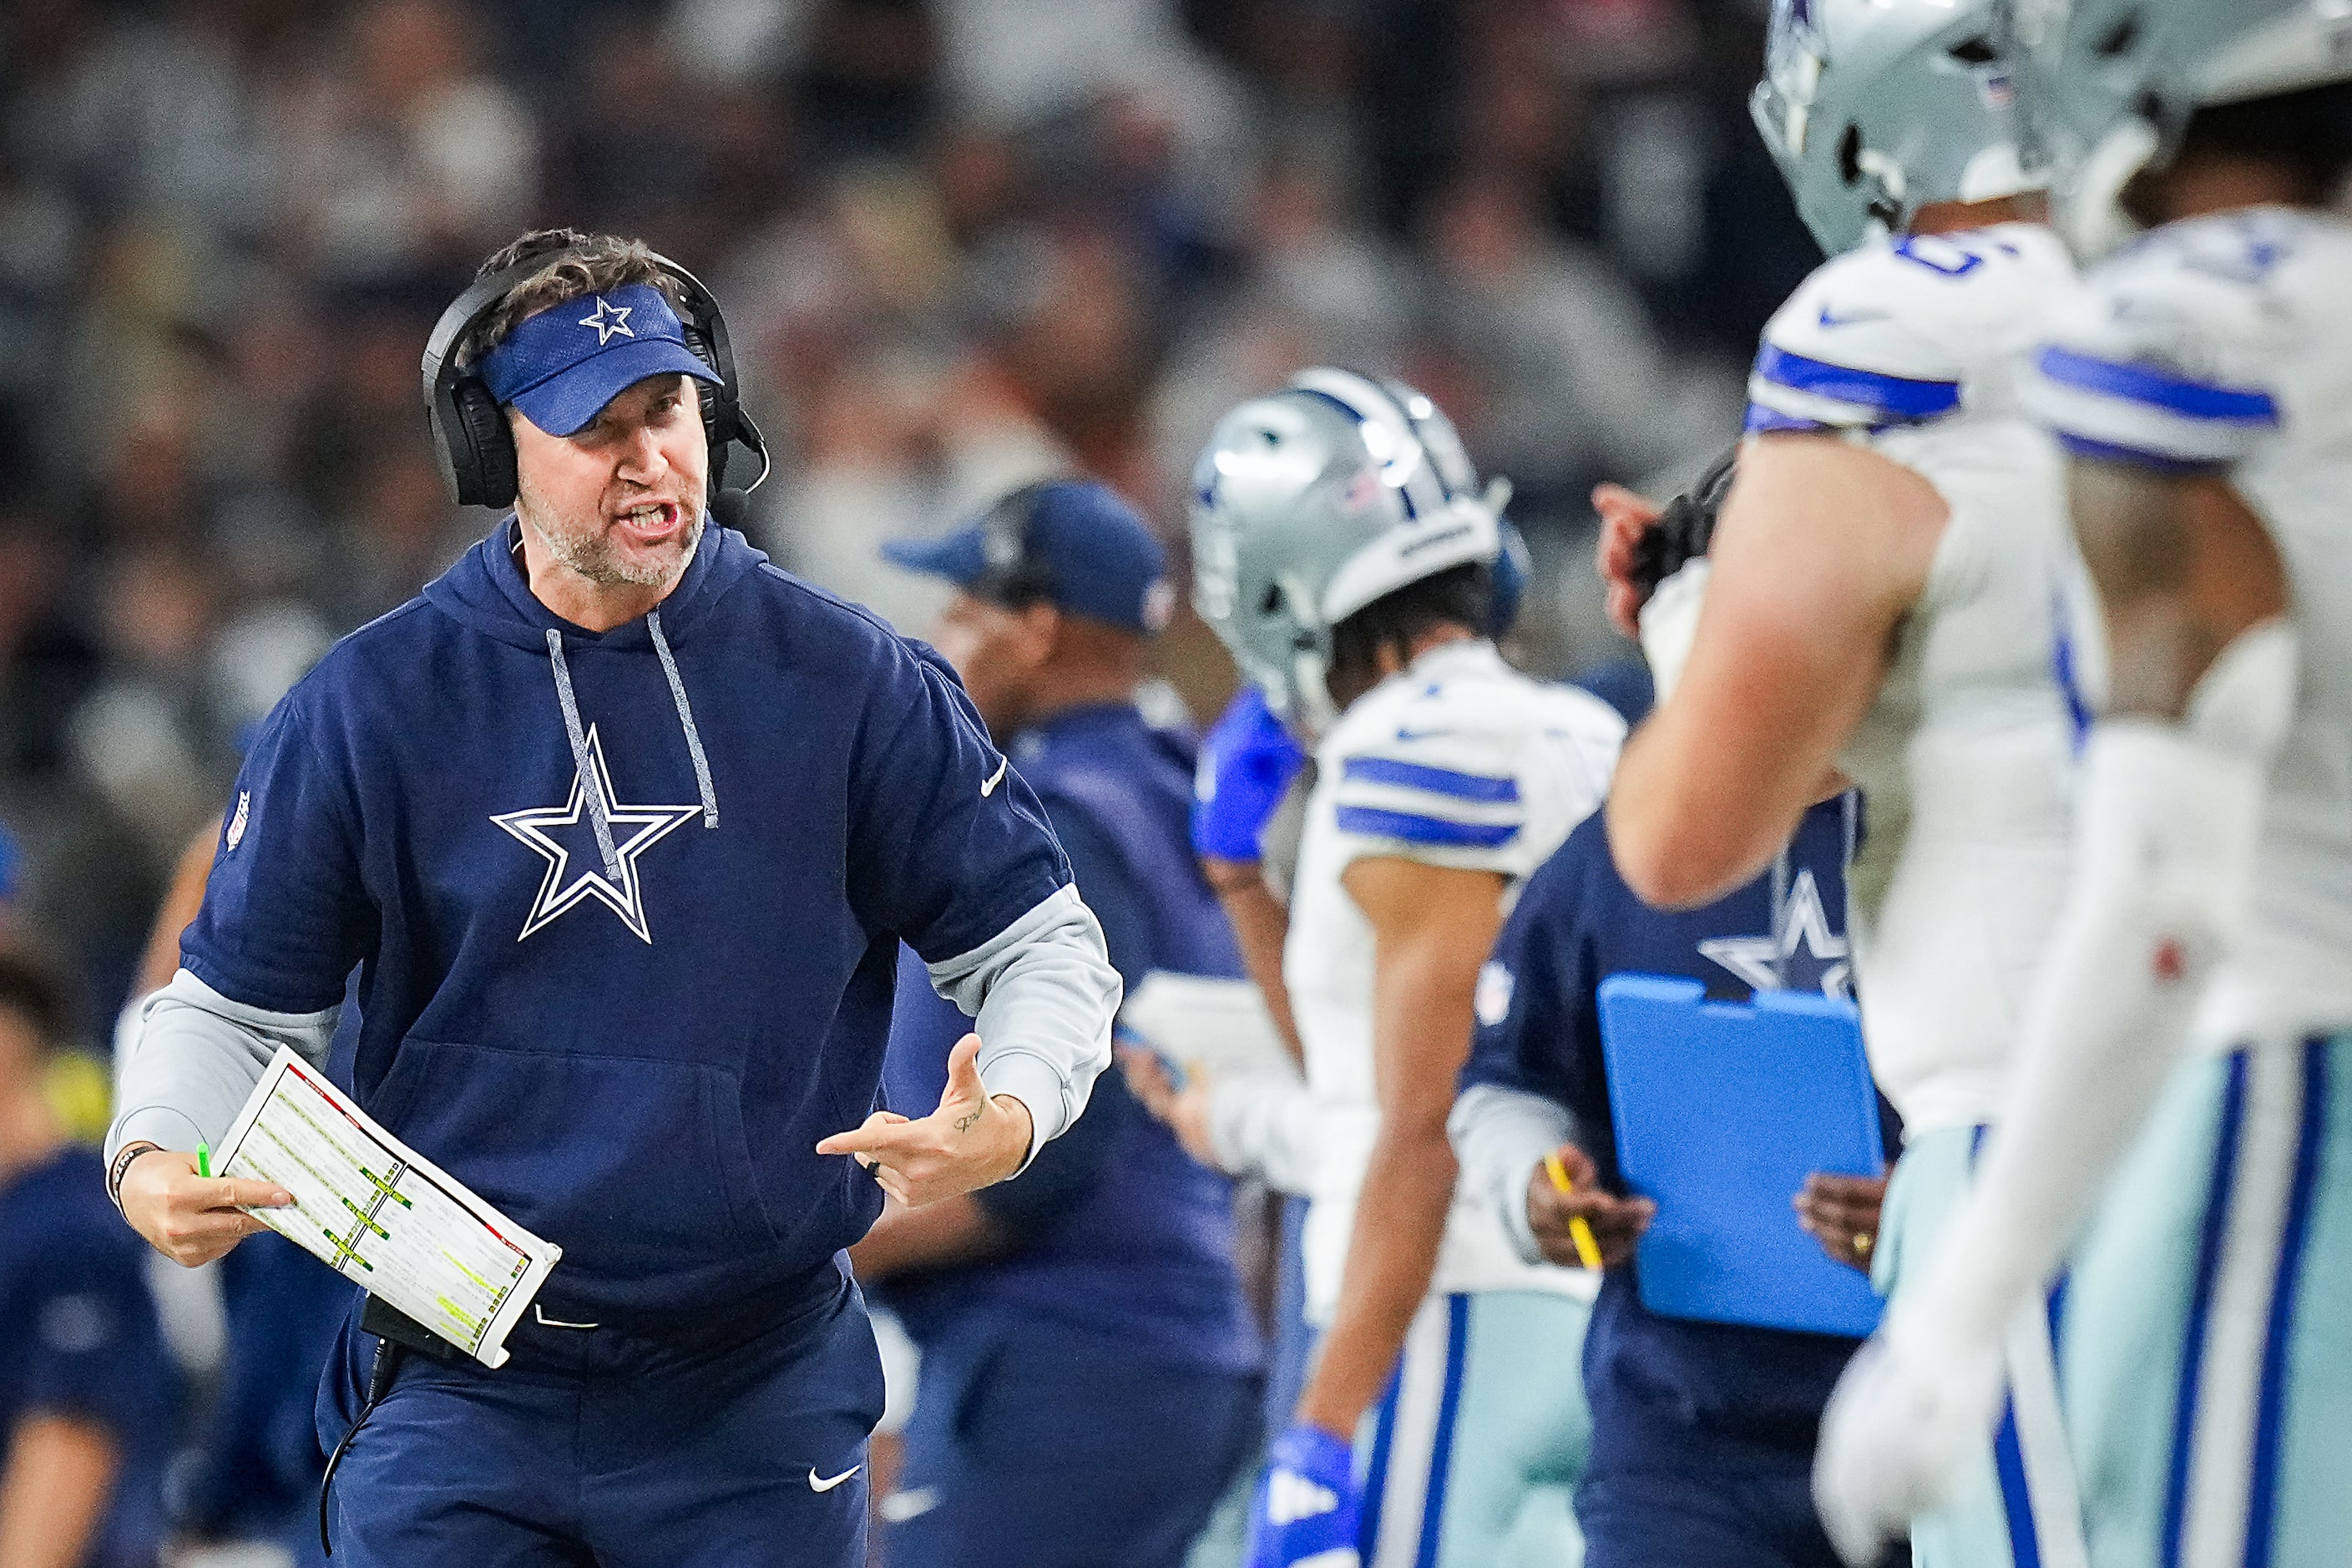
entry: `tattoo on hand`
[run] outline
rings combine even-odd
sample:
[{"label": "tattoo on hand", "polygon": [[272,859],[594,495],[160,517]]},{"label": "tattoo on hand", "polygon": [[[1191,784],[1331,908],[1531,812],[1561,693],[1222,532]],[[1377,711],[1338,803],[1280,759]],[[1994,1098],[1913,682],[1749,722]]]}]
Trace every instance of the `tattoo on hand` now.
[{"label": "tattoo on hand", "polygon": [[969,1130],[981,1117],[984,1108],[976,1108],[954,1121],[953,1126],[956,1132],[961,1133]]}]

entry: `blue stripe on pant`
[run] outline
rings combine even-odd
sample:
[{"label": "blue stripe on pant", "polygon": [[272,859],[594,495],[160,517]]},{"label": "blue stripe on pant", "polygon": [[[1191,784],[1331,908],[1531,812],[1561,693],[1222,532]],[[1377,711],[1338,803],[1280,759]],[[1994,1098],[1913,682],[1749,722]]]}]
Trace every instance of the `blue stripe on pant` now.
[{"label": "blue stripe on pant", "polygon": [[1360,1531],[1365,1568],[1576,1568],[1583,1553],[1570,1500],[1590,1448],[1591,1419],[1581,1391],[1581,1348],[1590,1305],[1576,1297],[1545,1291],[1510,1290],[1434,1296],[1424,1302],[1409,1331],[1395,1379],[1358,1437],[1359,1455],[1367,1455]]},{"label": "blue stripe on pant", "polygon": [[2269,1568],[2275,1542],[2275,1517],[2289,1359],[2322,1154],[2327,1137],[2329,1054],[2322,1041],[2305,1043],[2304,1094],[2295,1168],[2264,1351],[2252,1477],[2247,1568]]},{"label": "blue stripe on pant", "polygon": [[[2082,1568],[2085,1561],[2077,1494],[2060,1405],[2051,1329],[2059,1307],[2055,1297],[2047,1310],[2021,1314],[2004,1345],[2011,1388],[2001,1427],[1945,1507],[1913,1522],[1912,1551],[1917,1568]],[[1969,1186],[1983,1127],[1951,1127],[1913,1138],[1896,1167],[1881,1227],[1876,1281],[1885,1294],[1897,1295],[1924,1272]]]},{"label": "blue stripe on pant", "polygon": [[[2230,1568],[2269,1568],[2274,1549],[2279,1448],[2294,1304],[2326,1123],[2328,1058],[2324,1041],[2305,1042],[2294,1063],[2283,1053],[2235,1053],[2226,1059],[2221,1105],[2180,1370],[2161,1561],[2165,1568],[2227,1563]],[[2228,1313],[2237,1289],[2261,1296],[2259,1339],[2215,1322],[2217,1304]],[[2209,1389],[2222,1402],[2238,1381],[2227,1361],[2252,1362],[2252,1411],[2209,1407]],[[2286,1181],[2275,1222],[2260,1189],[2275,1182],[2283,1163]],[[2208,1475],[2213,1468],[2243,1469],[2242,1524],[2226,1515],[2238,1505],[2235,1477]]]},{"label": "blue stripe on pant", "polygon": [[[2018,1393],[2014,1386],[2004,1403],[2003,1416],[1995,1435],[1993,1459],[2013,1568],[2044,1568],[2044,1535],[2056,1534],[2056,1554],[2068,1568],[2080,1568],[2088,1554],[2080,1539],[2079,1500],[2068,1475],[2049,1477],[2037,1488],[2028,1455],[2028,1440],[2021,1423]],[[2045,1313],[2047,1342],[2030,1332],[2011,1348],[2010,1371],[2013,1386],[2023,1376],[2041,1384],[2046,1367],[2048,1392],[2053,1395],[2058,1380],[2054,1350],[2060,1339],[2065,1283],[2063,1273],[2048,1296]],[[2045,1408],[2034,1437],[2044,1463],[2066,1460],[2064,1434]],[[1981,1152],[1986,1127],[1975,1128],[1970,1149],[1971,1163]],[[2067,1516],[2044,1521],[2043,1514]]]},{"label": "blue stripe on pant", "polygon": [[2352,1533],[2352,1038],[2273,1045],[2184,1064],[2116,1182],[2078,1257],[2067,1365],[2069,1410],[2083,1468],[2094,1563],[2101,1568],[2337,1568]]}]

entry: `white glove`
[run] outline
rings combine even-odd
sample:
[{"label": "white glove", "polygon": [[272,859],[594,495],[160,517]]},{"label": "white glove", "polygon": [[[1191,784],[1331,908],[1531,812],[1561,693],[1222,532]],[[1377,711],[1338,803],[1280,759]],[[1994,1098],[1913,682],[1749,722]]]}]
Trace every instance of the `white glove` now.
[{"label": "white glove", "polygon": [[1694,647],[1699,615],[1711,569],[1708,558],[1699,555],[1659,584],[1639,613],[1640,641],[1652,674],[1655,704],[1663,708],[1676,687]]},{"label": "white glove", "polygon": [[1883,1332],[1867,1342],[1850,1362],[1823,1414],[1813,1471],[1816,1510],[1835,1550],[1853,1568],[1873,1568],[1889,1544],[1906,1536],[1912,1521],[1949,1500],[1970,1458],[1989,1447],[2001,1409],[2005,1375],[1998,1346],[1965,1351],[1950,1346],[1925,1347]]}]

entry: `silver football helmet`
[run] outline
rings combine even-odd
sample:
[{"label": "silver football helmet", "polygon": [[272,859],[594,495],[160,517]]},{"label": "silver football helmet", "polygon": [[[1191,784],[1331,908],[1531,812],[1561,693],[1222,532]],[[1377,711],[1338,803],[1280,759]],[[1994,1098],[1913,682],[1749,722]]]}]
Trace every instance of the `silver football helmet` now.
[{"label": "silver football helmet", "polygon": [[2352,79],[2352,0],[2016,0],[2027,109],[2061,169],[2058,206],[2061,226],[2081,253],[2095,257],[2118,247],[2137,231],[2119,204],[2126,184],[2143,169],[2162,167],[2178,153],[2189,119],[2199,110]]},{"label": "silver football helmet", "polygon": [[2045,187],[2016,101],[2016,46],[2005,0],[1775,0],[1768,45],[1767,73],[1751,96],[1750,112],[1815,238],[1832,257],[1853,248],[1876,232],[1904,230],[1921,206],[1942,202],[1990,200]]},{"label": "silver football helmet", "polygon": [[1429,398],[1407,385],[1320,367],[1302,373],[1280,392],[1243,404],[1221,419],[1196,467],[1192,529],[1196,608],[1276,713],[1310,734],[1325,731],[1338,716],[1327,685],[1334,626],[1364,606],[1412,583],[1466,563],[1493,563],[1501,548],[1500,515],[1509,487],[1499,480],[1483,489],[1456,431]]}]

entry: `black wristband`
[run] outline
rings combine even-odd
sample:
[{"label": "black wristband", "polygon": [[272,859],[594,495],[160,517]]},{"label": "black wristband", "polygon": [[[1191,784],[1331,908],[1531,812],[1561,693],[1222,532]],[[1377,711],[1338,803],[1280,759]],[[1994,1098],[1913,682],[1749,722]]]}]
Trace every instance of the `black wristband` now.
[{"label": "black wristband", "polygon": [[116,1153],[108,1170],[105,1185],[107,1194],[120,1213],[121,1209],[119,1189],[130,1165],[138,1157],[147,1152],[161,1152],[162,1146],[150,1141],[138,1141],[124,1144]]}]

